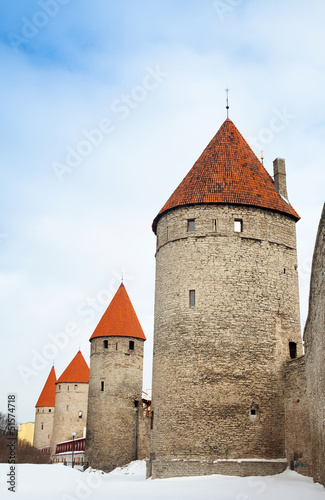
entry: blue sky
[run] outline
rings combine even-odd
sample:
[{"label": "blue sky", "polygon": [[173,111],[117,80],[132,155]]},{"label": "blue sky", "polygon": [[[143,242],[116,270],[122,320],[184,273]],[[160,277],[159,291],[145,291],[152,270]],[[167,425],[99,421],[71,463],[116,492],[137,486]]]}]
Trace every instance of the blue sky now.
[{"label": "blue sky", "polygon": [[[272,162],[277,156],[286,158],[289,199],[302,218],[297,226],[302,322],[303,326],[307,312],[310,263],[324,196],[324,36],[325,5],[322,1],[212,0],[91,1],[80,0],[27,0],[0,3],[1,108],[0,134],[2,165],[0,232],[1,333],[2,351],[0,409],[5,411],[7,392],[17,392],[20,422],[33,420],[35,404],[54,359],[57,375],[61,373],[80,347],[88,360],[89,338],[119,284],[123,271],[126,286],[148,339],[145,366],[145,388],[150,387],[154,297],[155,239],[151,229],[152,220],[226,118],[224,88],[230,87],[230,117],[257,154],[263,149],[265,166],[272,175]],[[79,334],[68,336],[67,346],[53,350],[53,340],[73,323]]]}]

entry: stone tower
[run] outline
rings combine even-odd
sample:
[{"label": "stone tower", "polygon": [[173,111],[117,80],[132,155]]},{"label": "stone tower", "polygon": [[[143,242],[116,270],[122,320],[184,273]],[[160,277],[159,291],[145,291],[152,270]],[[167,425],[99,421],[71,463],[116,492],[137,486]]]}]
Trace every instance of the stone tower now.
[{"label": "stone tower", "polygon": [[263,475],[281,472],[286,468],[284,406],[284,362],[302,354],[300,324],[295,224],[300,218],[286,198],[286,181],[284,159],[274,161],[275,183],[232,122],[228,118],[154,220],[153,229],[157,236],[153,378],[153,408],[150,471],[153,478],[220,473],[232,475]]},{"label": "stone tower", "polygon": [[37,448],[43,448],[51,446],[52,435],[53,431],[53,425],[55,406],[56,377],[54,365],[51,370],[35,407],[35,417],[34,438],[33,445]]},{"label": "stone tower", "polygon": [[146,339],[125,287],[121,284],[90,339],[91,346],[89,394],[87,430],[86,439],[85,463],[94,468],[108,472],[137,458],[139,431],[139,412],[142,407],[143,348]]},{"label": "stone tower", "polygon": [[54,417],[52,443],[51,448],[52,456],[55,452],[55,448],[57,443],[70,440],[72,439],[72,432],[76,433],[75,438],[80,438],[84,436],[87,419],[87,410],[89,377],[89,368],[81,352],[78,352],[66,369],[59,378],[56,383],[55,412]]}]

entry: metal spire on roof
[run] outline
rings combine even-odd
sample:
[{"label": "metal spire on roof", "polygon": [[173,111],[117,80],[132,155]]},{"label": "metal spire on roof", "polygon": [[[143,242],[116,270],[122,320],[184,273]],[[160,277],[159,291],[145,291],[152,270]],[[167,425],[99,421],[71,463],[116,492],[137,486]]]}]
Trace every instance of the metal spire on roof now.
[{"label": "metal spire on roof", "polygon": [[227,118],[229,118],[229,90],[231,89],[227,88],[225,89],[226,93],[226,102],[227,106],[226,104],[227,114]]}]

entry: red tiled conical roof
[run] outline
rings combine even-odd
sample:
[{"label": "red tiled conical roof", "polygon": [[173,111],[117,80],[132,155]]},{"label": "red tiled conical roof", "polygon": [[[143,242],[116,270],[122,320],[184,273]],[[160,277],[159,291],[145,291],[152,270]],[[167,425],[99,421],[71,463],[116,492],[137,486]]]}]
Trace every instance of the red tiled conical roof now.
[{"label": "red tiled conical roof", "polygon": [[297,221],[300,217],[292,206],[283,199],[276,190],[273,180],[231,120],[227,119],[186,176],[153,221],[153,230],[156,231],[157,222],[163,213],[179,206],[196,204],[213,203],[248,205],[274,210],[290,215]]},{"label": "red tiled conical roof", "polygon": [[57,383],[89,383],[89,368],[80,350],[73,359],[68,366],[64,371],[57,381]]},{"label": "red tiled conical roof", "polygon": [[146,338],[134,309],[123,283],[122,283],[116,293],[96,328],[90,339],[101,337],[114,336],[131,337],[146,340]]},{"label": "red tiled conical roof", "polygon": [[55,405],[56,379],[56,375],[55,370],[53,365],[50,372],[36,405],[36,407],[54,407]]}]

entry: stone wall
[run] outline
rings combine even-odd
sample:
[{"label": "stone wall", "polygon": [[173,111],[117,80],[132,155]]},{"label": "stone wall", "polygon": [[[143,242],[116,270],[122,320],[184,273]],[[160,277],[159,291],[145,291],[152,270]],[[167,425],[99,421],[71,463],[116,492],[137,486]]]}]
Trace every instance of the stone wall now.
[{"label": "stone wall", "polygon": [[41,448],[51,446],[52,435],[53,431],[54,411],[54,407],[36,407],[35,410],[35,420],[34,435],[33,446],[37,448]]},{"label": "stone wall", "polygon": [[150,457],[150,447],[151,419],[146,417],[145,412],[140,409],[139,414],[139,433],[138,444],[137,459],[142,460]]},{"label": "stone wall", "polygon": [[[75,439],[83,437],[87,419],[88,385],[87,383],[57,383],[56,388],[55,409],[51,450],[52,455],[54,454],[56,445],[60,442],[67,441],[72,439],[72,432],[76,433]],[[81,411],[81,416],[79,415]]]},{"label": "stone wall", "polygon": [[316,482],[319,482],[325,486],[325,366],[325,204],[324,206],[318,230],[313,260],[309,302],[309,312],[304,333],[304,337],[306,349],[306,365],[307,385],[310,408],[311,436],[312,442],[313,466],[313,477]]},{"label": "stone wall", "polygon": [[305,356],[288,361],[285,367],[285,407],[286,429],[286,452],[289,465],[291,469],[304,475],[308,476],[312,476],[312,459],[309,415],[310,413],[310,406],[307,394],[307,388],[305,368]]},{"label": "stone wall", "polygon": [[[101,337],[92,339],[91,346],[89,392],[87,431],[86,440],[85,463],[94,468],[108,472],[119,466],[122,466],[137,458],[140,424],[142,412],[143,340],[130,337]],[[129,341],[134,342],[134,349],[129,348]],[[103,346],[105,339],[108,343],[108,347]]]},{"label": "stone wall", "polygon": [[[289,216],[260,208],[211,204],[176,208],[166,213],[158,221],[157,232],[154,352],[153,363],[153,426],[151,452],[153,477],[160,477],[161,463],[168,467],[168,476],[178,475],[179,466],[175,460],[214,461],[218,459],[285,459],[285,433],[283,364],[290,358],[289,342],[296,342],[297,356],[302,355],[299,308],[295,223]],[[190,307],[189,296],[190,290],[195,290],[195,307]],[[234,220],[241,220],[242,232],[234,232]],[[195,219],[195,232],[188,232],[188,221]],[[233,473],[233,467],[226,464],[222,473]],[[263,465],[271,474],[274,466]]]}]

